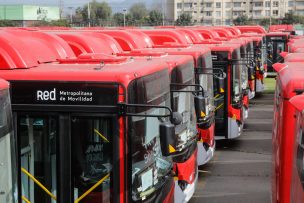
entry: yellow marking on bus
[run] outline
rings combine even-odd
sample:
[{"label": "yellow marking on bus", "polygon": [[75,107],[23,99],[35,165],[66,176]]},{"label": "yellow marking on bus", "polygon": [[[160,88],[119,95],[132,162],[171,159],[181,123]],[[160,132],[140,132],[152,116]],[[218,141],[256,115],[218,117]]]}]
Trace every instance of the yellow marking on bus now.
[{"label": "yellow marking on bus", "polygon": [[202,110],[201,113],[201,117],[205,117],[206,115]]},{"label": "yellow marking on bus", "polygon": [[110,174],[108,174],[104,177],[94,185],[82,195],[76,200],[75,199],[74,203],[78,203],[88,195],[95,189],[100,185],[107,179],[110,177]]},{"label": "yellow marking on bus", "polygon": [[25,174],[32,180],[43,190],[54,200],[57,201],[56,198],[56,196],[55,196],[41,183],[31,174],[25,169],[23,168],[21,168],[21,171]]},{"label": "yellow marking on bus", "polygon": [[169,153],[173,153],[177,151],[176,150],[173,146],[169,144]]},{"label": "yellow marking on bus", "polygon": [[31,203],[26,197],[22,196],[22,200],[27,203]]},{"label": "yellow marking on bus", "polygon": [[221,96],[221,94],[217,94],[214,98],[216,99],[217,98]]},{"label": "yellow marking on bus", "polygon": [[220,88],[220,92],[223,93],[225,92],[223,88]]},{"label": "yellow marking on bus", "polygon": [[109,142],[109,140],[104,136],[96,129],[94,129],[94,132],[100,136],[101,138],[107,142]]},{"label": "yellow marking on bus", "polygon": [[215,112],[216,111],[223,107],[224,105],[224,103],[220,104],[217,108],[216,106]]}]

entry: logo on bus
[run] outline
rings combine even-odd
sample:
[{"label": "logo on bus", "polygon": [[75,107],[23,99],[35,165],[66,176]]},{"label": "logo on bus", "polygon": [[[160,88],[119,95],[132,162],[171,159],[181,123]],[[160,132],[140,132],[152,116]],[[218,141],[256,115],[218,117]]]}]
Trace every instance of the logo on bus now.
[{"label": "logo on bus", "polygon": [[38,90],[37,93],[37,100],[40,101],[56,101],[56,88],[52,89],[54,90],[49,91],[45,90],[47,91]]}]

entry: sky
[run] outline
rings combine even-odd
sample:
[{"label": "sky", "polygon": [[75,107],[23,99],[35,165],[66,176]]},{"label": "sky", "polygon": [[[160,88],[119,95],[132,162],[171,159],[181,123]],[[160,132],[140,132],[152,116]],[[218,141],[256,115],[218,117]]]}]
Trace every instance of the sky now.
[{"label": "sky", "polygon": [[[3,4],[28,4],[43,5],[47,5],[58,6],[60,0],[0,0],[0,5]],[[68,9],[68,7],[77,7],[82,6],[90,1],[88,0],[63,0],[63,5],[65,9]],[[114,3],[124,1],[122,0],[106,0],[107,2],[112,3],[112,2]]]}]

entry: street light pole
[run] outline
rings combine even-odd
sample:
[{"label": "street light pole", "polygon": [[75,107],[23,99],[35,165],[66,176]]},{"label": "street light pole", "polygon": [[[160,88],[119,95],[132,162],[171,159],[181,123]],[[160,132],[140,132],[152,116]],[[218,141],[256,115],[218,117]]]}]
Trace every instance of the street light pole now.
[{"label": "street light pole", "polygon": [[126,25],[126,13],[127,9],[125,8],[123,9],[124,23],[124,28]]},{"label": "street light pole", "polygon": [[72,25],[73,21],[73,8],[75,7],[68,7],[70,10],[70,22]]},{"label": "street light pole", "polygon": [[90,21],[91,19],[90,14],[91,16],[90,6],[90,2],[88,2],[88,17],[89,23],[88,21],[88,26],[91,27],[91,22]]}]

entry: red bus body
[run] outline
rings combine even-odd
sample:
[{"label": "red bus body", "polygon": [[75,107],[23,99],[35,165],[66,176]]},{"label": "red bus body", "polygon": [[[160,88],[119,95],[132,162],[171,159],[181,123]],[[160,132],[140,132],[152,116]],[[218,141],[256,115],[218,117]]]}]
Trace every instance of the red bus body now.
[{"label": "red bus body", "polygon": [[254,33],[261,34],[265,34],[267,33],[265,29],[261,26],[250,26],[244,25],[246,26],[233,26],[238,29],[239,29],[241,33]]},{"label": "red bus body", "polygon": [[[243,97],[241,94],[240,99],[242,101],[236,102],[239,104],[234,105],[232,101],[234,96],[232,96],[233,94],[231,81],[233,81],[233,70],[234,66],[238,66],[237,71],[240,75],[241,73],[240,61],[241,59],[239,54],[239,59],[233,58],[233,54],[237,51],[240,55],[240,47],[241,48],[240,44],[225,44],[221,45],[205,45],[211,49],[212,54],[213,58],[213,67],[223,69],[227,73],[227,77],[225,81],[226,88],[224,96],[224,103],[222,115],[224,119],[224,123],[220,124],[216,122],[215,131],[216,139],[233,139],[239,137],[241,134],[244,122],[243,111]],[[239,81],[235,83],[241,85],[241,78],[239,78]],[[225,55],[224,59],[221,55]],[[242,92],[240,89],[240,94]]]},{"label": "red bus body", "polygon": [[273,162],[272,171],[273,175],[272,180],[272,201],[275,202],[286,203],[290,202],[290,191],[293,159],[292,155],[294,143],[295,142],[294,137],[296,120],[293,116],[295,113],[295,107],[290,103],[290,99],[304,89],[304,74],[303,63],[287,63],[285,64],[275,64],[274,68],[278,73],[275,97],[275,102],[273,124]]},{"label": "red bus body", "polygon": [[[186,201],[189,201],[195,191],[197,179],[197,150],[195,150],[189,158],[185,160],[184,158],[182,162],[179,161],[175,163],[175,168],[178,175],[179,181],[183,181],[187,184],[183,192],[187,195],[183,196],[177,196],[176,198],[181,201],[182,199],[186,199]],[[193,64],[193,59],[188,55],[184,55],[177,57],[173,55],[169,56],[163,52],[159,52],[151,50],[152,51],[147,51],[143,50],[142,52],[134,52],[123,54],[125,53],[121,52],[117,55],[131,56],[137,58],[142,57],[145,61],[147,57],[158,58],[162,60],[167,62],[171,67],[170,72],[173,72],[176,67],[191,63]],[[77,44],[78,47],[84,47],[84,42],[90,48],[86,50],[98,56],[98,53],[102,53],[103,46],[112,47],[112,45],[105,43],[105,39],[102,43],[97,40],[91,40],[95,42],[95,47],[90,45],[89,41],[84,41],[78,40],[74,37],[77,36],[85,40],[90,34],[95,36],[99,35],[99,37],[104,37],[103,34],[97,33],[81,33],[69,33],[57,34],[62,37],[70,43],[72,41]],[[61,60],[61,62],[67,63],[75,63],[78,59],[74,60]],[[176,181],[176,192],[178,189],[182,191],[179,187]],[[212,157],[206,155],[204,159],[209,159]],[[211,143],[210,147],[214,146],[214,143]],[[177,192],[175,193],[180,195],[183,193]],[[98,62],[98,57],[97,59],[94,63]],[[213,156],[213,151],[211,151],[211,152]],[[95,55],[90,55],[93,57]],[[200,151],[199,155],[202,153]],[[187,168],[185,171],[185,167]]]},{"label": "red bus body", "polygon": [[[117,102],[123,102],[127,101],[127,90],[130,83],[137,78],[154,73],[167,70],[167,64],[161,60],[153,59],[148,61],[144,60],[136,60],[136,62],[128,63],[123,62],[123,65],[115,65],[115,63],[107,67],[107,65],[99,67],[100,66],[84,64],[80,66],[78,65],[60,65],[55,63],[49,64],[38,64],[32,63],[33,65],[30,64],[31,61],[38,61],[40,55],[20,54],[20,50],[22,51],[23,47],[21,46],[20,49],[16,48],[14,50],[17,54],[15,59],[17,61],[25,61],[28,63],[25,68],[23,64],[16,66],[17,65],[2,67],[2,69],[10,69],[8,70],[1,70],[1,76],[8,80],[13,81],[15,86],[15,81],[46,82],[56,83],[61,81],[65,83],[69,82],[73,83],[77,82],[92,83],[100,81],[103,83],[116,83],[120,86],[118,94],[119,94]],[[129,181],[125,169],[127,161],[125,153],[127,147],[123,144],[127,142],[125,135],[127,127],[125,123],[124,119],[120,118],[118,122],[120,127],[119,136],[119,158],[120,156],[119,165],[121,166],[118,172],[120,178],[119,179],[117,187],[119,190],[116,197],[116,202],[129,202],[130,195],[128,195],[126,184]],[[168,202],[173,202],[174,186],[173,178],[169,176],[166,185],[166,189],[158,194],[161,201]],[[32,45],[32,50],[40,46],[40,44],[36,47],[34,46],[35,40],[40,41],[35,37],[30,40],[25,36],[24,41],[29,40]],[[7,33],[0,33],[1,38],[5,38]],[[49,59],[45,59],[46,62],[52,62],[51,57]],[[14,92],[16,88],[13,88],[13,99],[16,95]],[[26,45],[21,39],[20,42],[21,45]],[[89,197],[94,198],[94,193]],[[22,32],[20,32],[20,36],[24,36]],[[3,52],[2,58],[6,56]],[[13,37],[8,38],[14,41]],[[11,58],[4,58],[9,61]],[[101,72],[98,71],[100,68]]]},{"label": "red bus body", "polygon": [[287,32],[293,35],[295,35],[295,30],[293,25],[283,24],[279,24],[281,25],[273,25],[269,26],[269,32]]},{"label": "red bus body", "polygon": [[293,104],[296,109],[296,121],[297,123],[295,129],[293,153],[292,174],[291,187],[290,202],[296,203],[300,203],[303,202],[304,198],[304,155],[303,157],[304,151],[304,144],[303,146],[304,140],[303,130],[304,128],[304,117],[303,113],[304,107],[304,98],[303,93],[302,95],[296,96],[292,98],[291,98],[290,102]]},{"label": "red bus body", "polygon": [[[145,56],[158,57],[165,53],[172,55],[188,55],[192,56],[194,61],[195,67],[198,67],[202,57],[206,58],[211,57],[209,48],[201,48],[197,46],[185,49],[177,48],[170,48],[170,45],[165,45],[169,48],[160,48],[144,49],[144,47],[152,47],[154,46],[153,42],[149,42],[149,37],[145,34],[138,30],[110,30],[101,33],[113,36],[121,46],[126,52],[117,53],[118,56],[129,56],[133,57],[140,56]],[[213,156],[215,147],[214,136],[214,122],[209,127],[202,129],[198,128],[199,132],[199,148],[202,149],[198,151],[200,157],[198,163],[200,165],[204,164],[210,160]],[[98,45],[99,49],[90,49],[94,53],[100,53],[103,46]],[[205,147],[201,146],[204,142],[207,147],[207,151],[205,150],[206,146]],[[109,44],[108,47],[116,46],[113,44]],[[68,35],[66,32],[59,35]],[[141,42],[148,42],[146,45]],[[136,35],[136,38],[132,37],[132,35]],[[131,47],[136,47],[136,50]],[[99,33],[94,33],[97,34],[102,35]],[[138,43],[135,43],[136,39]],[[211,66],[206,68],[212,68]],[[95,44],[99,42],[96,41]]]}]

